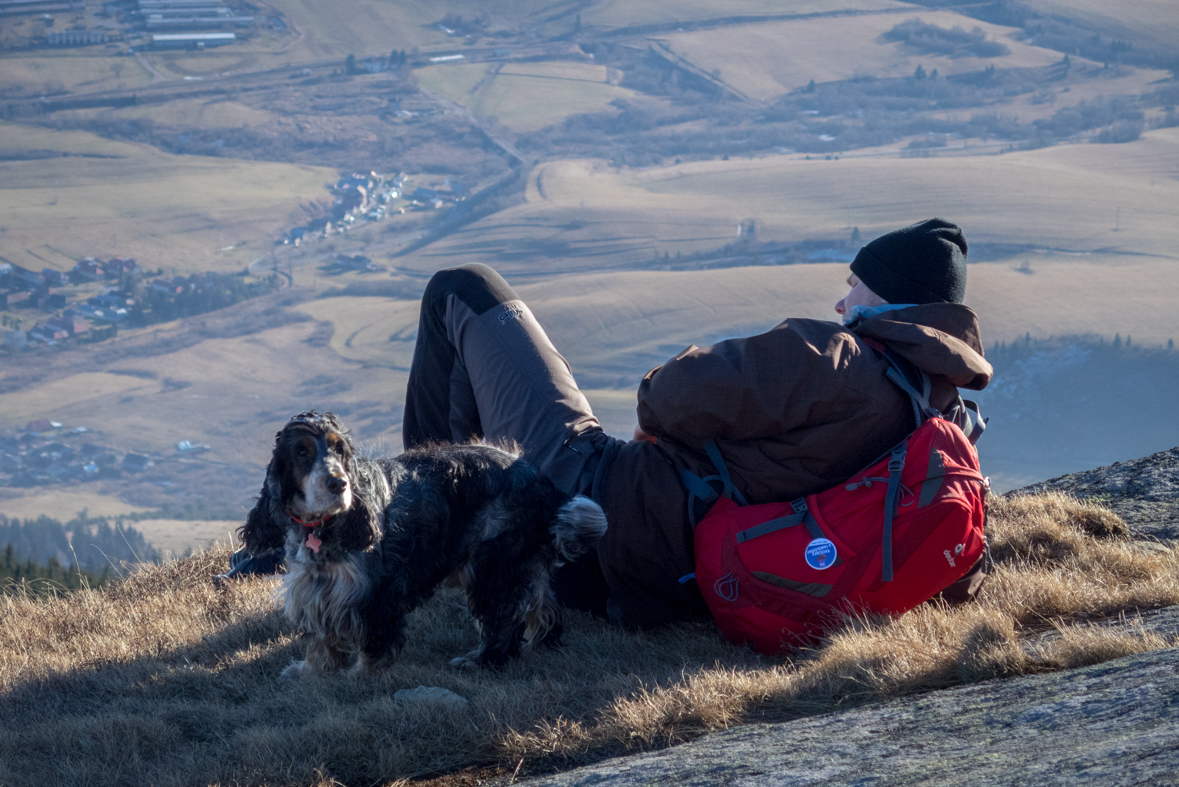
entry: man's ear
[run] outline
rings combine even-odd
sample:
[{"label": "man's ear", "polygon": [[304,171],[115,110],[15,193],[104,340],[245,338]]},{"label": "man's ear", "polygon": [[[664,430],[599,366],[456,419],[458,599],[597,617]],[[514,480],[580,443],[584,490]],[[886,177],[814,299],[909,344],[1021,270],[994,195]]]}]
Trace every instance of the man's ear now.
[{"label": "man's ear", "polygon": [[238,534],[250,554],[256,556],[275,548],[283,546],[285,542],[287,524],[276,504],[278,497],[277,482],[272,476],[274,459],[267,469],[267,474],[260,493],[244,524],[238,530]]}]

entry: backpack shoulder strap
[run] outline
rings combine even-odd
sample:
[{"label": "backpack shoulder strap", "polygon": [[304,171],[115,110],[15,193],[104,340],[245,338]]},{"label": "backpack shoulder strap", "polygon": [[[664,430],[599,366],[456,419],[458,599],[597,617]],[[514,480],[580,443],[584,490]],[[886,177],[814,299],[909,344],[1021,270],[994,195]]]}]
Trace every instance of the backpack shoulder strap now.
[{"label": "backpack shoulder strap", "polygon": [[975,444],[986,428],[987,419],[982,417],[977,403],[958,396],[953,406],[943,413],[932,406],[929,399],[932,389],[932,381],[928,374],[884,346],[874,341],[869,344],[879,351],[889,363],[888,377],[909,396],[918,427],[930,417],[939,417],[958,426],[971,444]]},{"label": "backpack shoulder strap", "polygon": [[914,412],[916,426],[919,426],[931,417],[940,417],[941,413],[931,405],[929,398],[932,391],[932,382],[930,376],[913,364],[882,345],[877,348],[888,362],[890,367],[885,375],[909,396]]}]

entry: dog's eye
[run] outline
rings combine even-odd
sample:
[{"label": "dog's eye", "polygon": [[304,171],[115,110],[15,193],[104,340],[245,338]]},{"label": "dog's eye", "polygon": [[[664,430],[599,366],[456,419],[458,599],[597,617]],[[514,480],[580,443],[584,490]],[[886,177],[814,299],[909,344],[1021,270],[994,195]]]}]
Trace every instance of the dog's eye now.
[{"label": "dog's eye", "polygon": [[305,458],[309,455],[308,450],[304,447],[298,448],[296,453],[299,458]]}]

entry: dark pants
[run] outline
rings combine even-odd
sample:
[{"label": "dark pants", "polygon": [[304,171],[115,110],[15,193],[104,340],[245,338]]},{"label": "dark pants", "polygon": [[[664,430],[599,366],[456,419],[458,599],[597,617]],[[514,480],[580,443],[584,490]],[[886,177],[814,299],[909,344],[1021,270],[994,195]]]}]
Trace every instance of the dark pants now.
[{"label": "dark pants", "polygon": [[[406,450],[433,442],[460,442],[476,439],[517,443],[525,457],[567,494],[592,494],[594,477],[606,446],[614,440],[605,434],[575,382],[570,369],[529,310],[503,278],[487,265],[472,264],[435,273],[422,298],[418,335],[408,381],[402,436]],[[596,553],[559,570],[553,582],[558,599],[564,605],[605,614],[608,591]]]}]

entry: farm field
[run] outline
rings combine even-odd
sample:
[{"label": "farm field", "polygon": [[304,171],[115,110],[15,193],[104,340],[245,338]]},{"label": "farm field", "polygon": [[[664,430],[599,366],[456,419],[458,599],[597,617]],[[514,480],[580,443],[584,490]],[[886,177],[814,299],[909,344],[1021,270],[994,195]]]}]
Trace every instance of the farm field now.
[{"label": "farm field", "polygon": [[[125,503],[116,497],[95,492],[85,492],[22,490],[29,493],[24,495],[0,497],[0,514],[12,519],[31,520],[43,515],[64,523],[69,521],[84,511],[90,518],[107,517],[109,521],[121,515],[147,513],[150,509]],[[231,532],[239,523],[226,520],[199,520],[143,519],[125,523],[143,534],[148,542],[162,552],[177,556],[185,554],[186,550],[199,551],[215,543],[228,544],[232,539]]]},{"label": "farm field", "polygon": [[1144,40],[1155,46],[1171,48],[1179,38],[1179,14],[1174,3],[1169,0],[1120,0],[1115,5],[1099,0],[1028,0],[1028,5],[1042,13],[1064,16],[1085,24],[1105,36],[1117,39]]},{"label": "farm field", "polygon": [[195,98],[171,101],[159,105],[133,106],[101,110],[94,112],[97,116],[105,118],[138,118],[149,119],[157,123],[186,127],[215,128],[238,128],[272,122],[277,119],[275,114],[247,106],[237,101],[224,98],[207,99]]},{"label": "farm field", "polygon": [[[167,557],[178,557],[190,552],[198,552],[208,549],[216,544],[224,545],[236,543],[236,537],[234,532],[241,522],[229,520],[199,520],[146,519],[128,523],[144,535],[145,539]],[[244,521],[246,511],[242,511],[242,520]],[[219,570],[226,571],[230,567],[226,566]]]},{"label": "farm field", "polygon": [[[4,227],[0,237],[0,257],[38,271],[46,266],[65,271],[83,257],[121,254],[137,258],[144,268],[232,272],[269,250],[272,235],[287,226],[286,219],[302,200],[320,198],[324,183],[335,179],[337,173],[330,168],[167,154],[147,145],[110,141],[86,132],[64,132],[0,122],[0,146],[11,158],[0,163],[0,208],[4,213]],[[41,151],[58,153],[55,157],[20,160],[20,154]]]},{"label": "farm field", "polygon": [[104,51],[100,54],[84,53],[69,51],[39,53],[35,56],[0,56],[0,96],[52,95],[64,91],[92,92],[140,88],[150,83],[152,77],[134,58],[114,55]]},{"label": "farm field", "polygon": [[384,297],[342,296],[318,299],[299,305],[299,310],[317,320],[330,322],[333,328],[330,346],[333,351],[346,360],[408,371],[412,360],[418,321],[418,302]]},{"label": "farm field", "polygon": [[537,63],[468,64],[423,68],[415,71],[419,84],[465,106],[477,115],[496,118],[499,122],[518,132],[532,131],[549,125],[573,114],[602,111],[615,99],[632,99],[635,95],[634,91],[608,84],[606,67],[589,63],[567,62],[541,62]]},{"label": "farm field", "polygon": [[[125,360],[117,364],[156,379],[97,372],[70,374],[0,396],[1,428],[12,429],[40,416],[92,428],[94,441],[170,458],[175,442],[187,439],[213,447],[176,472],[206,474],[222,499],[236,500],[245,508],[261,478],[274,433],[291,414],[311,407],[341,412],[359,442],[387,455],[400,450],[400,411],[416,329],[417,301],[397,298],[341,296],[306,301],[293,308],[315,319],[236,338],[208,339],[176,352]],[[846,263],[683,271],[628,271],[551,276],[532,281],[508,276],[568,360],[602,423],[611,434],[628,438],[635,425],[635,390],[642,374],[688,346],[767,330],[787,316],[834,319],[833,304],[845,291]],[[1179,289],[1179,268],[1172,260],[1111,255],[1027,254],[1000,262],[971,264],[967,303],[979,312],[987,346],[1023,338],[1098,333],[1110,341],[1116,332],[1140,346],[1161,346],[1179,334],[1172,294]],[[15,517],[43,513],[67,519],[86,507],[92,515],[127,513],[143,509],[105,496],[97,485],[94,493],[56,499],[34,488],[23,498],[13,489],[0,502],[0,513]],[[225,522],[201,526],[160,522],[148,539],[178,553],[197,541],[222,538]],[[182,333],[184,324],[165,329]]]},{"label": "farm field", "polygon": [[894,157],[854,158],[832,161],[789,155],[726,161],[707,161],[638,170],[618,169],[598,160],[562,161],[539,164],[532,174],[524,203],[473,224],[397,263],[426,270],[478,259],[523,275],[675,263],[675,256],[715,248],[736,239],[737,222],[756,218],[759,240],[796,241],[817,238],[846,238],[854,226],[867,238],[925,216],[940,215],[962,224],[973,243],[1027,244],[1066,251],[1157,255],[1174,260],[1179,234],[1179,129],[1158,129],[1131,143],[1115,145],[1077,144],[998,155],[917,159]]},{"label": "farm field", "polygon": [[[202,458],[262,462],[269,453],[269,440],[290,415],[309,407],[342,406],[360,401],[393,405],[401,400],[405,374],[372,366],[361,375],[348,374],[356,366],[329,351],[307,345],[319,327],[311,320],[269,329],[242,338],[210,338],[178,351],[128,360],[125,364],[141,376],[96,372],[68,374],[23,390],[1,395],[0,428],[17,429],[48,412],[67,425],[85,425],[99,436],[107,435],[120,450],[174,454],[174,444],[184,440],[213,445],[213,453]],[[241,426],[259,427],[260,440],[237,441]],[[314,374],[308,375],[303,365],[290,363],[298,352]]]},{"label": "farm field", "polygon": [[297,32],[297,39],[284,47],[283,58],[297,62],[302,60],[343,57],[350,53],[361,55],[387,54],[392,49],[433,49],[461,47],[462,37],[449,37],[437,24],[446,13],[457,13],[469,19],[481,15],[488,17],[493,26],[523,22],[550,5],[539,0],[494,0],[490,2],[460,0],[441,6],[428,0],[407,0],[396,2],[377,0],[354,0],[345,9],[335,4],[303,0],[271,0],[271,5],[289,19]]},{"label": "farm field", "polygon": [[[1005,103],[996,108],[1005,116],[1012,116],[1025,123],[1049,117],[1064,108],[1077,106],[1083,102],[1089,103],[1100,102],[1112,96],[1136,96],[1151,92],[1156,84],[1169,78],[1169,72],[1155,69],[1122,67],[1105,71],[1100,64],[1084,64],[1075,71],[1089,77],[1071,83],[1062,88],[1053,86],[1044,90],[1011,98],[1010,103]],[[967,119],[977,110],[961,110],[944,112],[945,117]],[[1074,56],[1073,63],[1082,64],[1083,60]]]},{"label": "farm field", "polygon": [[830,13],[848,10],[857,11],[904,8],[907,4],[890,0],[798,0],[787,5],[773,0],[733,0],[721,3],[716,0],[687,0],[673,4],[650,0],[607,0],[595,4],[581,13],[584,27],[591,30],[595,28],[609,29],[627,26],[684,22],[734,16]]},{"label": "farm field", "polygon": [[85,509],[90,517],[112,517],[148,512],[150,509],[126,503],[114,497],[93,492],[54,490],[50,492],[33,490],[23,490],[23,494],[16,490],[5,490],[4,496],[0,498],[0,513],[11,518],[34,519],[43,514],[63,522],[69,521]]},{"label": "farm field", "polygon": [[[1062,59],[1060,53],[1014,41],[1009,36],[1017,30],[977,21],[954,13],[916,10],[910,15],[884,14],[772,22],[669,34],[664,39],[673,52],[708,72],[719,70],[721,78],[752,98],[768,102],[813,80],[818,83],[848,79],[863,74],[879,78],[911,76],[920,64],[928,73],[936,68],[941,75],[980,70],[990,65],[1000,68],[1048,66]],[[917,54],[898,42],[881,41],[881,36],[902,21],[914,19],[944,28],[982,28],[989,39],[1009,46],[1010,54],[988,58]]]}]

